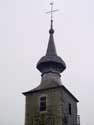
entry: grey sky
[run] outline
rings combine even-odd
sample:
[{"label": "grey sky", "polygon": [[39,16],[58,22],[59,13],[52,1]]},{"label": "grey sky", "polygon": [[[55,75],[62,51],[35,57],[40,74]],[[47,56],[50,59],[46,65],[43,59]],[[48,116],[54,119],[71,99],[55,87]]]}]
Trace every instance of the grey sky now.
[{"label": "grey sky", "polygon": [[[46,11],[50,10],[49,4],[50,0],[39,0],[41,1],[35,0],[0,0],[0,86],[0,125],[23,125],[24,123],[25,103],[25,99],[21,92],[29,90],[37,86],[40,82],[40,73],[36,68],[36,64],[40,58],[40,57],[44,55],[46,51],[49,35],[48,31],[50,23],[50,16],[45,14]],[[94,125],[94,83],[93,85],[94,79],[94,54],[94,0],[56,0],[55,3],[54,8],[59,10],[54,16],[54,26],[55,32],[54,36],[58,55],[62,57],[67,64],[67,68],[62,75],[62,82],[80,101],[79,106],[78,104],[79,113],[81,116],[81,125]]]}]

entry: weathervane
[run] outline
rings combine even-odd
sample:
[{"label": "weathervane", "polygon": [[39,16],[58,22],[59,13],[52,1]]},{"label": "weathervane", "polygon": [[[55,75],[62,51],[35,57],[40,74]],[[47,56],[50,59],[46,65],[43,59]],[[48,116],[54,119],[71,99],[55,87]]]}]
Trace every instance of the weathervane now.
[{"label": "weathervane", "polygon": [[52,2],[50,3],[51,7],[51,11],[46,12],[46,14],[49,14],[50,12],[51,16],[51,20],[53,20],[53,13],[59,10],[55,9],[57,10],[53,10],[53,4],[55,3]]}]

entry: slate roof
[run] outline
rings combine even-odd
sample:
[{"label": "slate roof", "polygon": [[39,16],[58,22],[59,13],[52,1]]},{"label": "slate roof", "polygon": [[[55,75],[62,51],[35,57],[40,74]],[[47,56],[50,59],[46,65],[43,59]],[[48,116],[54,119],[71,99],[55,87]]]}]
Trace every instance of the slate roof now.
[{"label": "slate roof", "polygon": [[58,56],[57,55],[56,49],[53,36],[54,31],[53,28],[53,21],[51,21],[51,27],[49,31],[50,35],[49,39],[48,46],[46,53],[46,55],[42,57],[39,61],[37,65],[37,69],[41,72],[43,72],[43,68],[44,70],[46,66],[50,65],[54,66],[53,65],[57,67],[57,70],[59,66],[59,72],[65,71],[64,70],[66,67],[66,65],[64,61]]},{"label": "slate roof", "polygon": [[80,102],[79,101],[67,88],[63,85],[59,85],[57,84],[56,86],[52,86],[43,88],[43,87],[44,86],[40,85],[37,87],[29,91],[25,92],[22,93],[26,96],[29,95],[31,95],[32,93],[41,92],[39,91],[44,91],[57,88],[61,88],[65,90],[76,102]]}]

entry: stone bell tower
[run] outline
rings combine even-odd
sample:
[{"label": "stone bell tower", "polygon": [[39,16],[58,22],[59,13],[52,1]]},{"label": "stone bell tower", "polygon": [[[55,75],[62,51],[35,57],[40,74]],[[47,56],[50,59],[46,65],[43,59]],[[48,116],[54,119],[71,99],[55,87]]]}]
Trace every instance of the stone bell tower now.
[{"label": "stone bell tower", "polygon": [[79,123],[77,121],[77,103],[78,101],[74,95],[62,84],[61,77],[61,73],[66,69],[66,65],[65,63],[57,54],[55,46],[53,34],[54,34],[53,24],[53,20],[51,18],[51,26],[49,32],[50,35],[49,36],[48,49],[47,47],[46,55],[41,58],[37,64],[37,68],[41,73],[41,81],[39,86],[29,91],[22,93],[25,95],[26,99],[25,119],[25,125],[79,125]]}]

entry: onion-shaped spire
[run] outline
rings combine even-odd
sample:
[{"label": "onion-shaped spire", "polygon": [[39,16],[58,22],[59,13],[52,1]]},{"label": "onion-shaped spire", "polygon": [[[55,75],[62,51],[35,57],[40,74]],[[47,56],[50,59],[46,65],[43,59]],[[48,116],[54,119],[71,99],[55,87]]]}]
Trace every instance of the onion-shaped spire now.
[{"label": "onion-shaped spire", "polygon": [[59,73],[63,72],[66,67],[66,65],[64,61],[58,56],[57,57],[56,47],[55,46],[53,34],[54,34],[53,24],[53,20],[51,20],[51,26],[49,32],[50,33],[48,45],[46,53],[46,55],[42,57],[39,61],[37,65],[37,69],[43,74],[49,72],[54,72]]}]

